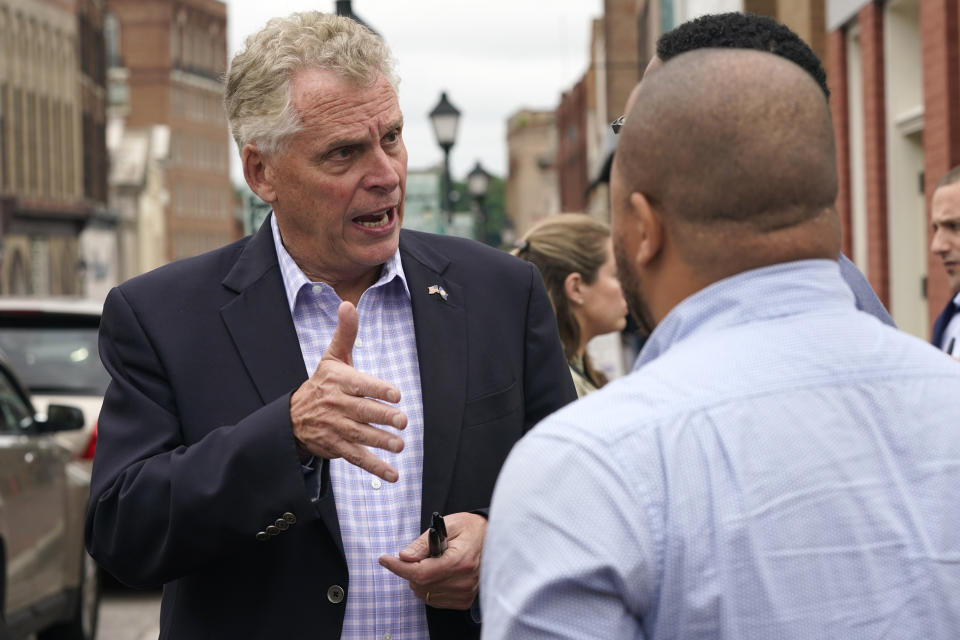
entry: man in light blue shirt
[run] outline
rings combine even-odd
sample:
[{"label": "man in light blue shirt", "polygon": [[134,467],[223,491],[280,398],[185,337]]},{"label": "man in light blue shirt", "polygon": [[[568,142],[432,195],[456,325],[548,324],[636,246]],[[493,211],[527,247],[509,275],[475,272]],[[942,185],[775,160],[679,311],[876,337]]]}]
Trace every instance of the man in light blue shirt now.
[{"label": "man in light blue shirt", "polygon": [[514,448],[497,482],[480,574],[485,638],[660,639],[956,638],[960,628],[960,509],[954,493],[960,479],[960,367],[928,345],[858,311],[835,263],[840,248],[833,138],[829,112],[814,82],[797,65],[758,51],[706,49],[678,56],[643,81],[620,137],[611,183],[614,235],[620,275],[633,310],[655,326],[634,373],[546,419]]}]

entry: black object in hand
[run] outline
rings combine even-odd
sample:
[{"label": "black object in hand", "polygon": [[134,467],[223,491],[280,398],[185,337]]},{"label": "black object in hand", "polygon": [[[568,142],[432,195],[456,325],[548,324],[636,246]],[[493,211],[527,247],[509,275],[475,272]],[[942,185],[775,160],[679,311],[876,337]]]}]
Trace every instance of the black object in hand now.
[{"label": "black object in hand", "polygon": [[433,512],[431,520],[431,525],[428,532],[429,550],[430,557],[440,557],[447,548],[447,533],[444,521],[442,517],[438,512]]}]

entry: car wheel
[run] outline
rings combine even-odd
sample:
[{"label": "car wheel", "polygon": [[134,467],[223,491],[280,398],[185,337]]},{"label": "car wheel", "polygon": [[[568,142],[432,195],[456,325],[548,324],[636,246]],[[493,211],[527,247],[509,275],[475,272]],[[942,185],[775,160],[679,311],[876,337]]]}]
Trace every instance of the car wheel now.
[{"label": "car wheel", "polygon": [[98,567],[96,563],[88,553],[83,552],[82,571],[79,593],[75,607],[69,619],[62,623],[53,626],[37,634],[37,640],[94,640],[97,628],[101,591],[98,576]]}]

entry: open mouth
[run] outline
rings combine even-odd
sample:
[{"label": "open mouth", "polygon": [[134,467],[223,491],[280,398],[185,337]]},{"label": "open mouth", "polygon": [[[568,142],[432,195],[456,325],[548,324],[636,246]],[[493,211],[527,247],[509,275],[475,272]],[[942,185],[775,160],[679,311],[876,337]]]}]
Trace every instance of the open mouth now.
[{"label": "open mouth", "polygon": [[366,228],[373,229],[385,227],[391,223],[395,214],[395,207],[393,207],[374,213],[361,215],[353,218],[354,222]]}]

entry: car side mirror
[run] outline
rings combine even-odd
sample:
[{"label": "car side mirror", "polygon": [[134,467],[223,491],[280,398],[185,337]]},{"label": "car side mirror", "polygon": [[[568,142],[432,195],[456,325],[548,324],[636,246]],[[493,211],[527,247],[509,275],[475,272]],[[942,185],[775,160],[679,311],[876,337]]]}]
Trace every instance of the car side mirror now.
[{"label": "car side mirror", "polygon": [[73,406],[52,404],[47,407],[46,420],[37,419],[36,423],[42,433],[48,433],[81,429],[84,424],[84,416],[81,409]]}]

